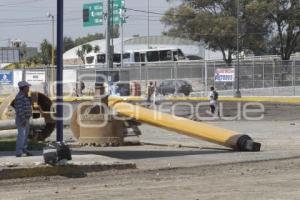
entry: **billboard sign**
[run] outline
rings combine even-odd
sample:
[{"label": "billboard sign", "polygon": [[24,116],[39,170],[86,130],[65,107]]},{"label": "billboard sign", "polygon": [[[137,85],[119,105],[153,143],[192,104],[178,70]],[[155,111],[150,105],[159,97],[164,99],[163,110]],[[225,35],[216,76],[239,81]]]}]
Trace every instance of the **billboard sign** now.
[{"label": "billboard sign", "polygon": [[46,80],[46,76],[45,71],[26,71],[26,81],[31,84],[34,85],[40,84],[45,82]]},{"label": "billboard sign", "polygon": [[233,68],[217,68],[216,70],[215,68],[215,73],[214,78],[215,82],[234,82],[235,80],[235,69]]},{"label": "billboard sign", "polygon": [[0,85],[13,85],[13,72],[11,71],[0,71]]}]

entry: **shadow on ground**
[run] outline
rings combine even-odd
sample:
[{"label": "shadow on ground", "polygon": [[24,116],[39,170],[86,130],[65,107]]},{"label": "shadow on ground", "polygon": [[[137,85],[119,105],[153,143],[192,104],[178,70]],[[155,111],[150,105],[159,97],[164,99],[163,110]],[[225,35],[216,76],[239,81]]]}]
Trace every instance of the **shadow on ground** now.
[{"label": "shadow on ground", "polygon": [[214,150],[201,150],[197,151],[193,150],[194,151],[188,150],[171,150],[173,151],[167,150],[134,150],[130,151],[126,150],[125,151],[119,150],[113,151],[109,150],[89,151],[72,151],[73,155],[80,154],[92,154],[99,155],[121,159],[125,160],[138,159],[157,158],[170,157],[189,156],[190,155],[202,155],[217,154],[226,153],[230,153],[234,152],[230,150],[225,150],[218,149]]}]

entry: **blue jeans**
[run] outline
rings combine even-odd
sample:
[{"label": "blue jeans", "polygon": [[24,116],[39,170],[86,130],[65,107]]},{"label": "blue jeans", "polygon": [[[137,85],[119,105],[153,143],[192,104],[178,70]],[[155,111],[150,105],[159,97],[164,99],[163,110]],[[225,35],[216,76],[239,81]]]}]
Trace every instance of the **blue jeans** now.
[{"label": "blue jeans", "polygon": [[19,125],[17,126],[18,132],[16,143],[16,155],[17,155],[28,152],[27,151],[28,143],[29,128],[29,120],[26,120],[26,125],[24,126]]}]

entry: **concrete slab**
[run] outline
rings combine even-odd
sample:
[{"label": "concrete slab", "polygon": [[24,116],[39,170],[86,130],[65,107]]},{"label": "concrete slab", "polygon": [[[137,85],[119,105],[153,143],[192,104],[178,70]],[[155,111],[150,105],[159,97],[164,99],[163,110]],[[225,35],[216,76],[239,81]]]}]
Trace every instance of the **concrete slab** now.
[{"label": "concrete slab", "polygon": [[40,152],[33,152],[35,156],[17,158],[14,156],[14,152],[0,152],[0,180],[6,179],[23,178],[27,177],[46,176],[54,176],[58,175],[70,177],[82,177],[86,175],[86,173],[93,172],[116,169],[135,169],[136,165],[129,161],[125,161],[115,158],[111,158],[106,156],[90,154],[84,155],[73,152],[72,161],[62,162],[60,164],[53,166],[44,163],[43,157]]}]

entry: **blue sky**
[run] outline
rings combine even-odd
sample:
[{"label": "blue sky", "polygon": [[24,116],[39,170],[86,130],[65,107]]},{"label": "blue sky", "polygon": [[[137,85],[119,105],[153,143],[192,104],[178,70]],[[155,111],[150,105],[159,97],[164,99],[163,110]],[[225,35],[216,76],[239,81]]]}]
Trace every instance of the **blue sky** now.
[{"label": "blue sky", "polygon": [[[7,46],[9,39],[19,39],[26,42],[28,46],[38,46],[42,39],[46,38],[50,41],[51,35],[51,23],[47,17],[47,13],[50,12],[55,15],[56,13],[56,0],[0,0],[0,46]],[[65,4],[65,26],[64,35],[74,37],[83,36],[89,33],[104,32],[105,30],[105,26],[83,28],[82,23],[82,7],[83,3],[96,2],[100,0],[64,0]],[[131,11],[127,11],[128,19],[124,29],[124,35],[126,38],[135,34],[143,35],[147,35],[147,13]],[[150,0],[150,11],[160,13],[164,13],[169,8],[175,5],[175,3],[168,3],[164,0]],[[161,15],[151,14],[150,17],[151,20],[150,25],[151,35],[159,35],[164,30],[164,26],[159,21]],[[126,7],[139,10],[147,10],[147,0],[125,0]]]}]

